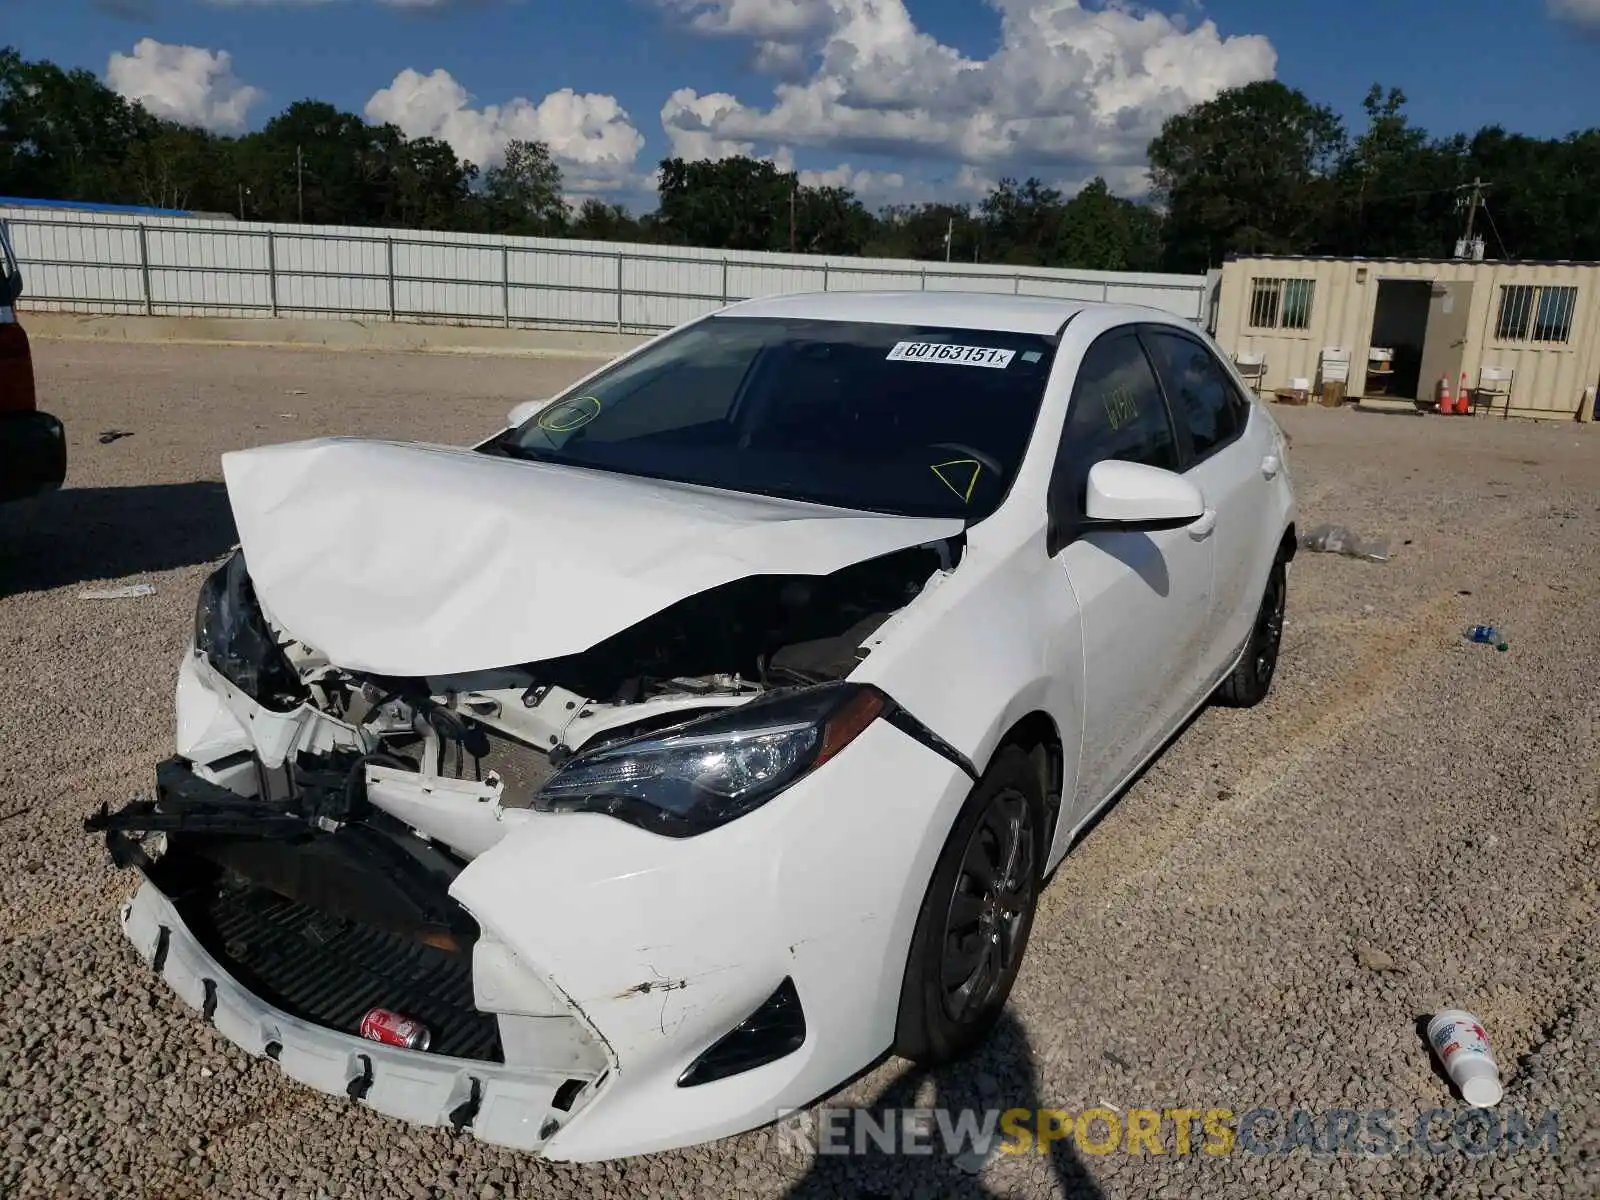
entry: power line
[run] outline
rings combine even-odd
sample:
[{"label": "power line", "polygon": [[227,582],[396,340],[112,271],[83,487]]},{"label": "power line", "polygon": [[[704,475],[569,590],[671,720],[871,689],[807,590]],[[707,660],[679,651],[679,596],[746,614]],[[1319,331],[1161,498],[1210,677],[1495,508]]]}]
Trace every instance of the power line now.
[{"label": "power line", "polygon": [[1502,258],[1508,261],[1512,258],[1499,232],[1486,201],[1482,205],[1484,213],[1489,222],[1492,231],[1501,250]]}]

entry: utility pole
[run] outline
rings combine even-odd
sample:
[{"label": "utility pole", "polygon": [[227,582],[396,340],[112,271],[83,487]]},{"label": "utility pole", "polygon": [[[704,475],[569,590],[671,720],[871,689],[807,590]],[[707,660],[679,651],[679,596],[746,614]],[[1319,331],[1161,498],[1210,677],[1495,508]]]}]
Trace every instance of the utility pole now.
[{"label": "utility pole", "polygon": [[1477,176],[1471,184],[1460,185],[1456,190],[1458,193],[1470,191],[1470,197],[1466,200],[1467,208],[1466,231],[1461,243],[1462,253],[1457,256],[1468,257],[1476,257],[1473,247],[1474,243],[1475,221],[1477,211],[1484,206],[1483,192],[1493,185]]},{"label": "utility pole", "polygon": [[242,182],[238,183],[239,201],[239,216],[240,220],[245,220],[244,197],[244,191]]},{"label": "utility pole", "polygon": [[953,241],[953,231],[954,221],[952,215],[947,222],[947,232],[945,236],[946,258],[948,264],[951,260]]},{"label": "utility pole", "polygon": [[796,205],[798,185],[797,177],[792,184],[789,205],[789,247],[791,254],[796,251]]},{"label": "utility pole", "polygon": [[1474,183],[1471,185],[1472,193],[1469,203],[1465,238],[1470,242],[1473,237],[1476,211],[1482,202],[1482,193],[1485,187],[1489,186],[1479,177],[1475,177]]},{"label": "utility pole", "polygon": [[296,151],[297,194],[298,222],[304,224],[303,183],[303,170],[302,147],[297,144]]}]

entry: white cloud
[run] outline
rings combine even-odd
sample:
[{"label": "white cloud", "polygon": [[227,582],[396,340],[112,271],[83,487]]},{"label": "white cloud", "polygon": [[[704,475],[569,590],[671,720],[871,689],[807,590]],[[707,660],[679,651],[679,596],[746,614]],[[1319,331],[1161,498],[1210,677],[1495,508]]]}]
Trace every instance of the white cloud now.
[{"label": "white cloud", "polygon": [[760,41],[791,41],[821,31],[827,27],[833,15],[829,0],[659,0],[662,6],[687,16],[691,28],[708,35],[745,37]]},{"label": "white cloud", "polygon": [[157,116],[223,133],[238,133],[245,128],[249,109],[265,95],[260,89],[240,82],[233,74],[230,53],[185,45],[170,45],[145,37],[136,44],[131,54],[111,53],[105,76],[110,87],[124,98],[138,103]]},{"label": "white cloud", "polygon": [[519,96],[503,105],[471,106],[472,96],[447,72],[438,68],[426,76],[408,68],[398,74],[390,86],[375,93],[364,107],[369,120],[394,124],[409,137],[436,137],[450,144],[461,158],[486,169],[502,161],[506,145],[514,139],[544,142],[566,174],[579,176],[591,188],[632,184],[631,169],[645,141],[614,96],[561,89],[535,103]]},{"label": "white cloud", "polygon": [[1587,26],[1600,32],[1600,0],[1549,0],[1549,11],[1556,17],[1581,26]]},{"label": "white cloud", "polygon": [[[372,0],[380,7],[403,10],[427,12],[441,12],[449,9],[481,5],[492,0]],[[210,7],[235,8],[264,8],[271,7],[294,8],[320,7],[344,2],[344,0],[201,0]],[[108,0],[99,0],[102,4]]]},{"label": "white cloud", "polygon": [[869,204],[887,202],[906,189],[906,177],[900,172],[855,169],[848,163],[842,163],[832,168],[817,170],[800,170],[797,175],[801,185],[807,187],[834,187],[848,189]]},{"label": "white cloud", "polygon": [[689,88],[681,88],[671,94],[661,110],[661,123],[670,143],[672,156],[690,160],[719,160],[730,157],[755,155],[754,141],[738,141],[719,138],[710,130],[727,116],[738,114],[744,107],[736,97],[726,93],[699,94]]},{"label": "white cloud", "polygon": [[[1080,0],[987,0],[1000,17],[1000,47],[988,58],[971,58],[917,28],[903,0],[656,0],[705,36],[745,36],[777,79],[769,106],[752,105],[724,92],[704,97],[688,87],[672,93],[661,118],[676,153],[778,144],[965,164],[995,175],[1020,169],[1067,175],[1126,177],[1144,166],[1146,147],[1165,118],[1232,87],[1273,76],[1277,54],[1265,36],[1222,36],[1214,23],[1144,11],[1113,0],[1105,8],[1087,9]],[[792,75],[799,63],[814,64],[798,81]],[[1600,0],[1560,0],[1589,5]]]}]

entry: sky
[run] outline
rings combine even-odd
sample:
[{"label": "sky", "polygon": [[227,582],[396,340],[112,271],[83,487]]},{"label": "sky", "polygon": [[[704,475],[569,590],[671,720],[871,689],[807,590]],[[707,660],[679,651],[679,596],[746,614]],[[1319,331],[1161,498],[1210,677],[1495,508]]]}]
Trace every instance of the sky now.
[{"label": "sky", "polygon": [[1035,175],[1070,193],[1098,174],[1122,194],[1139,195],[1147,185],[1145,148],[1165,118],[1232,86],[1274,77],[1331,106],[1359,129],[1362,97],[1373,82],[1404,88],[1413,120],[1435,133],[1470,132],[1487,123],[1546,137],[1600,124],[1600,0],[1152,0],[581,0],[0,0],[0,38],[25,56],[88,69],[156,113],[230,134],[258,127],[296,98],[319,98],[417,136],[439,136],[479,167],[494,166],[513,137],[549,143],[573,194],[599,194],[639,210],[653,207],[653,171],[661,158],[752,154],[800,171],[803,183],[852,186],[869,204],[978,199],[998,177]]}]

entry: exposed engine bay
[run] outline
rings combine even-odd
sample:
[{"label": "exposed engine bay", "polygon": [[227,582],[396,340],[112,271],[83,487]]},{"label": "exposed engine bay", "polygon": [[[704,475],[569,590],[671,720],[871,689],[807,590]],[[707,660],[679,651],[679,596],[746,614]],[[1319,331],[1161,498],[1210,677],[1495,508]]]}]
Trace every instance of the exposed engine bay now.
[{"label": "exposed engine bay", "polygon": [[295,641],[282,647],[310,704],[361,734],[360,751],[377,764],[478,783],[498,779],[504,806],[525,805],[553,771],[579,749],[678,725],[713,710],[746,702],[774,690],[844,679],[868,652],[864,644],[894,613],[914,600],[933,575],[953,567],[959,547],[944,543],[900,551],[821,577],[755,575],[693,596],[577,655],[495,671],[414,680],[347,673]]},{"label": "exposed engine bay", "polygon": [[[872,558],[824,576],[754,575],[694,594],[581,653],[531,664],[455,675],[403,678],[348,671],[272,625],[256,596],[241,551],[208,578],[197,607],[194,661],[186,668],[206,681],[204,690],[229,696],[235,722],[249,728],[255,744],[193,766],[213,794],[199,807],[170,788],[157,811],[137,805],[114,818],[123,829],[267,833],[277,822],[286,834],[311,824],[328,832],[380,810],[465,862],[495,844],[565,764],[619,743],[668,732],[754,701],[807,693],[846,678],[867,655],[872,636],[938,576],[956,567],[963,541],[957,537]],[[786,764],[776,759],[754,770],[782,771]]]}]

